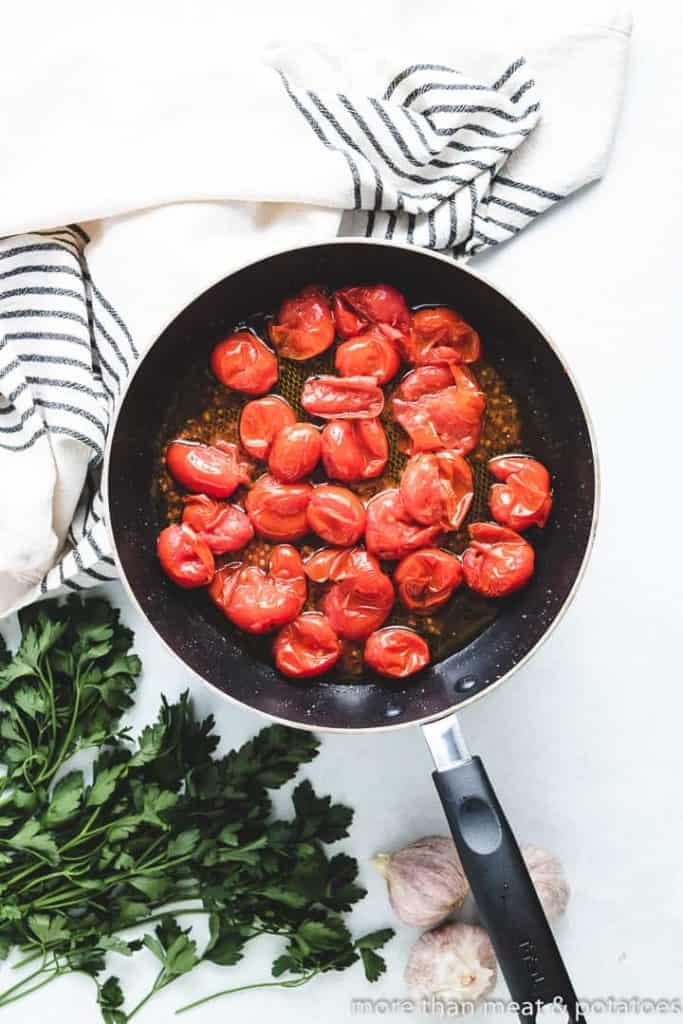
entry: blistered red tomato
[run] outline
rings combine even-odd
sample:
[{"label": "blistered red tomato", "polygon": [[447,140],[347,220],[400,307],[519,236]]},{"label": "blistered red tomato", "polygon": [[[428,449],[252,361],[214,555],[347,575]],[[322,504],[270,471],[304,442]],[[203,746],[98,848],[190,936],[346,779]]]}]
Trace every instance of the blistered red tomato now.
[{"label": "blistered red tomato", "polygon": [[268,572],[254,565],[228,564],[218,571],[209,589],[209,596],[234,625],[252,634],[261,634],[291,622],[300,614],[306,599],[307,591],[306,579],[298,550],[288,545],[277,545],[271,552]]},{"label": "blistered red tomato", "polygon": [[418,672],[430,662],[430,652],[426,641],[412,630],[404,627],[393,627],[389,626],[374,632],[368,637],[364,651],[364,661],[377,673],[394,678],[404,678]]},{"label": "blistered red tomato", "polygon": [[360,420],[331,420],[323,429],[321,438],[322,448],[322,461],[327,476],[332,479],[348,482],[374,478],[382,473],[387,463],[389,455],[389,446],[384,428],[378,419],[364,419]]},{"label": "blistered red tomato", "polygon": [[307,678],[316,676],[332,668],[341,655],[341,644],[328,619],[319,612],[305,612],[281,630],[278,634],[273,647],[276,667],[285,675],[295,678]]},{"label": "blistered red tomato", "polygon": [[169,471],[176,481],[188,490],[215,498],[229,497],[240,485],[248,482],[249,478],[250,464],[241,458],[237,445],[219,440],[214,446],[185,441],[174,441],[168,447],[166,454],[166,464]]},{"label": "blistered red tomato", "polygon": [[366,509],[366,548],[372,553],[383,559],[398,559],[411,552],[423,547],[431,546],[442,533],[441,527],[437,525],[423,526],[415,522],[408,513],[400,497],[399,489],[389,489],[374,496],[369,502]]},{"label": "blistered red tomato", "polygon": [[289,483],[295,482],[310,474],[316,466],[320,458],[321,450],[321,431],[310,423],[297,423],[282,428],[275,436],[268,459],[268,466],[270,473],[282,482]]},{"label": "blistered red tomato", "polygon": [[396,344],[374,326],[364,334],[341,343],[337,348],[335,358],[335,368],[341,377],[356,376],[373,376],[379,385],[387,383],[398,371],[401,360]]},{"label": "blistered red tomato", "polygon": [[411,326],[411,316],[403,295],[391,286],[384,284],[378,284],[370,286],[358,286],[338,290],[333,296],[333,310],[337,333],[344,339],[359,335],[375,324],[386,336],[395,341],[400,341],[409,334]]},{"label": "blistered red tomato", "polygon": [[251,395],[263,395],[274,385],[278,378],[278,368],[276,356],[253,331],[243,330],[232,334],[217,344],[212,351],[210,363],[212,371],[219,381],[232,389]]},{"label": "blistered red tomato", "polygon": [[260,399],[249,402],[242,409],[239,424],[240,440],[246,451],[253,457],[265,461],[267,460],[275,437],[281,429],[295,424],[297,419],[294,411],[286,400],[276,395],[269,395]]},{"label": "blistered red tomato", "polygon": [[245,502],[248,515],[257,533],[262,536],[275,541],[292,541],[302,538],[308,531],[306,511],[314,489],[309,484],[301,482],[289,484],[283,483],[268,474],[258,479],[247,495]]},{"label": "blistered red tomato", "polygon": [[384,395],[374,378],[362,376],[345,378],[328,375],[320,375],[308,378],[304,384],[301,395],[301,404],[308,414],[325,419],[344,419],[375,418],[381,414],[384,404]]},{"label": "blistered red tomato", "polygon": [[316,583],[336,582],[367,570],[379,572],[381,568],[378,559],[361,547],[341,548],[328,547],[320,549],[308,557],[304,563],[304,570],[309,579]]},{"label": "blistered red tomato", "polygon": [[495,484],[491,487],[489,504],[492,516],[499,523],[515,530],[523,530],[533,524],[543,528],[548,518],[552,507],[551,483],[549,473],[541,463],[529,457],[518,455],[505,455],[490,460],[488,464],[489,470],[496,479],[504,482]]},{"label": "blistered red tomato", "polygon": [[323,599],[323,609],[336,633],[342,638],[357,641],[365,639],[371,632],[382,625],[390,613],[394,600],[394,589],[390,578],[381,571],[363,571],[333,584]]},{"label": "blistered red tomato", "polygon": [[307,518],[310,529],[328,543],[340,546],[348,546],[353,544],[363,535],[366,520],[365,509],[361,501],[352,491],[336,485],[327,484],[315,487],[307,507]]},{"label": "blistered red tomato", "polygon": [[394,574],[394,580],[402,603],[412,611],[425,614],[433,611],[445,604],[462,581],[462,568],[457,557],[448,551],[436,548],[425,548],[407,555],[398,565]]},{"label": "blistered red tomato", "polygon": [[524,538],[512,530],[493,523],[474,523],[469,526],[470,542],[462,557],[462,562],[465,581],[471,589],[485,596],[494,598],[504,596],[517,590],[526,584],[532,576],[534,567],[534,551]]},{"label": "blistered red tomato", "polygon": [[480,355],[480,339],[478,334],[458,313],[447,307],[431,307],[418,310],[412,317],[412,329],[404,344],[404,353],[408,361],[417,364],[434,364],[446,362],[467,363],[476,361]]},{"label": "blistered red tomato", "polygon": [[206,542],[187,525],[171,525],[162,530],[157,540],[157,552],[163,570],[172,581],[182,588],[190,589],[206,585],[213,579],[215,568],[213,555]]},{"label": "blistered red tomato", "polygon": [[297,295],[284,301],[281,306],[276,320],[270,324],[269,333],[272,342],[282,357],[294,360],[304,360],[322,353],[332,344],[335,334],[333,318],[329,301],[322,289],[316,286],[307,286]]},{"label": "blistered red tomato", "polygon": [[411,457],[402,472],[399,489],[402,501],[411,518],[424,525],[438,524],[445,530],[457,530],[467,514],[473,498],[473,485],[471,469],[463,457],[452,451],[445,450],[440,452],[418,454]]},{"label": "blistered red tomato", "polygon": [[425,395],[435,393],[444,389],[449,386],[454,384],[454,379],[452,371],[448,365],[441,364],[420,366],[406,374],[400,382],[395,392],[394,398],[403,399],[408,402],[413,402]]},{"label": "blistered red tomato", "polygon": [[206,543],[214,555],[223,554],[240,550],[253,538],[254,532],[252,525],[246,513],[237,506],[215,500],[200,494],[185,497],[182,521],[192,528]]},{"label": "blistered red tomato", "polygon": [[485,406],[485,397],[474,377],[466,368],[453,364],[450,369],[456,383],[436,392],[425,393],[413,401],[408,401],[399,396],[394,397],[392,405],[394,417],[410,437],[409,453],[450,449],[464,456],[475,448],[479,440]]}]

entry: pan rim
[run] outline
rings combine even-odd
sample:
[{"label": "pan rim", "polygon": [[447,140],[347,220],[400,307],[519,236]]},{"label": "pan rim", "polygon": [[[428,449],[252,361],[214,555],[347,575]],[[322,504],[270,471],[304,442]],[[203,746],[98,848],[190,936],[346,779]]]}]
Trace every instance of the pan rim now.
[{"label": "pan rim", "polygon": [[[448,256],[407,243],[351,236],[322,237],[304,244],[271,250],[236,266],[209,283],[189,301],[178,307],[143,351],[118,398],[110,423],[105,448],[102,473],[102,486],[105,509],[105,525],[120,583],[129,599],[152,630],[157,639],[182,666],[213,693],[233,704],[263,717],[272,722],[308,731],[342,735],[386,733],[410,727],[418,727],[458,712],[491,694],[518,672],[538,651],[554,632],[571,606],[582,583],[592,554],[598,525],[601,493],[601,475],[595,427],[582,391],[564,355],[557,344],[532,315],[506,292],[491,281],[488,276]],[[202,295],[224,279],[271,258],[318,247],[345,244],[364,245],[405,250],[453,266],[481,281],[505,300],[531,322],[559,361],[573,388],[586,423],[593,460],[594,495],[590,527],[584,554],[573,584],[553,620],[538,640],[515,665],[485,688],[436,713],[407,721],[384,725],[337,727],[290,720],[255,707],[235,697],[211,683],[190,666],[164,639],[146,614],[129,583],[121,560],[111,524],[109,494],[109,471],[113,442],[124,401],[148,354],[179,315]]]}]

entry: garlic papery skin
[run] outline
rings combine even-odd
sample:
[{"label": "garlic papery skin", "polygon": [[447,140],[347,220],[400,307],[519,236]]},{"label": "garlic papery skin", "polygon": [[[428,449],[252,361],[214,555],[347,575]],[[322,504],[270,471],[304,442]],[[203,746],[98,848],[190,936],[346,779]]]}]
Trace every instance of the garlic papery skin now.
[{"label": "garlic papery skin", "polygon": [[562,865],[558,858],[541,847],[526,844],[521,851],[540,901],[547,918],[551,922],[555,921],[565,912],[570,896],[570,888]]},{"label": "garlic papery skin", "polygon": [[494,988],[497,976],[496,958],[486,931],[478,926],[457,922],[443,925],[422,935],[411,950],[405,972],[409,997],[424,1010],[439,1009],[438,1004],[451,1004],[469,1010],[482,1001]]},{"label": "garlic papery skin", "polygon": [[391,854],[379,854],[371,860],[386,880],[390,902],[398,918],[405,923],[417,927],[431,927],[441,922],[453,912],[461,907],[469,891],[469,886],[456,850],[452,840],[445,837],[433,836],[420,839]]}]

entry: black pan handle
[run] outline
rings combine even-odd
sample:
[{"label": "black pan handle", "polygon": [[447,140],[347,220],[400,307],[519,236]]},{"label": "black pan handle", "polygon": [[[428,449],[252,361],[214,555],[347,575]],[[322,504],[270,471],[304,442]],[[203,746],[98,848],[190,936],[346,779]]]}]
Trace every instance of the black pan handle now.
[{"label": "black pan handle", "polygon": [[[586,1024],[573,987],[515,838],[480,759],[467,755],[464,759],[439,768],[439,759],[433,778],[482,921],[490,937],[513,1001],[517,1005],[520,1018],[526,1024],[534,1020],[541,1006],[553,1003],[564,1008],[571,1024]],[[426,726],[425,731],[436,760],[436,752]]]}]

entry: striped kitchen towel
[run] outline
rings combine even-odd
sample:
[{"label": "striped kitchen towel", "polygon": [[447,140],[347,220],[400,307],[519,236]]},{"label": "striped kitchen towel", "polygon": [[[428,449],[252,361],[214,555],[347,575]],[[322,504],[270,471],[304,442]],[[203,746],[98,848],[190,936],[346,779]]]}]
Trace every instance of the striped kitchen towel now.
[{"label": "striped kitchen towel", "polygon": [[[6,149],[0,174],[4,194],[15,198],[0,211],[0,256],[0,613],[63,587],[76,590],[116,577],[107,539],[99,477],[112,412],[138,356],[179,305],[241,261],[270,249],[336,232],[413,243],[466,259],[513,237],[536,216],[604,171],[621,94],[628,27],[621,23],[536,54],[544,73],[541,84],[524,56],[471,58],[477,73],[464,73],[459,62],[377,60],[343,67],[317,50],[278,52],[266,63],[225,67],[190,81],[169,61],[150,88],[148,66],[107,81],[107,68],[92,68],[92,88],[72,92],[71,133],[82,145],[63,149],[59,121],[48,99],[74,68],[81,84],[86,68],[60,54],[60,74],[43,84],[38,62],[26,96],[0,114],[5,139],[34,125],[42,152],[61,152],[46,178],[40,161],[26,161],[27,146]],[[102,117],[98,89],[116,97],[116,117]],[[92,269],[107,296],[92,282]],[[46,231],[55,222],[72,226]],[[357,87],[339,88],[343,78]]]},{"label": "striped kitchen towel", "polygon": [[108,550],[99,475],[111,414],[138,354],[126,325],[91,280],[83,251],[89,237],[76,226],[55,231],[28,234],[0,240],[0,479],[3,485],[0,506],[0,595],[5,606],[66,587],[76,590],[115,578],[113,562]]}]

